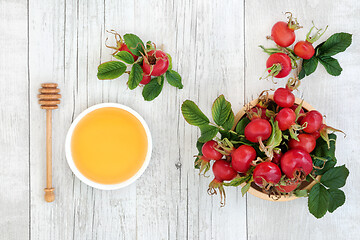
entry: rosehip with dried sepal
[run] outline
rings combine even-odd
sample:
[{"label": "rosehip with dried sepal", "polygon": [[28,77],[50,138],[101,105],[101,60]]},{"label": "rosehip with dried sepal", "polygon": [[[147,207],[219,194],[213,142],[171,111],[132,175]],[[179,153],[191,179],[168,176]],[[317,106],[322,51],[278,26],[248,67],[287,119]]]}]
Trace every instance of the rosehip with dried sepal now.
[{"label": "rosehip with dried sepal", "polygon": [[294,53],[301,58],[305,59],[309,59],[312,58],[315,53],[315,50],[312,44],[320,38],[325,32],[326,31],[328,26],[325,29],[321,34],[322,29],[318,29],[317,31],[314,35],[310,37],[310,35],[315,26],[313,26],[310,30],[306,36],[306,40],[297,42],[294,47]]},{"label": "rosehip with dried sepal", "polygon": [[219,160],[224,156],[217,150],[219,147],[219,146],[217,142],[213,140],[211,140],[207,142],[202,146],[202,153],[204,157],[210,160],[215,160],[215,161]]},{"label": "rosehip with dried sepal", "polygon": [[278,45],[282,47],[287,47],[294,43],[295,39],[295,35],[294,31],[302,27],[298,24],[297,19],[292,17],[292,13],[288,12],[285,14],[290,14],[288,17],[288,22],[286,22],[280,21],[274,24],[271,31],[271,39]]},{"label": "rosehip with dried sepal", "polygon": [[143,62],[142,68],[145,75],[152,76],[160,76],[164,74],[168,69],[169,65],[169,61],[168,57],[166,53],[160,50],[154,50],[148,51],[144,57]]},{"label": "rosehip with dried sepal", "polygon": [[221,202],[221,206],[224,206],[226,198],[224,189],[223,184],[224,181],[230,181],[236,177],[237,176],[237,172],[231,167],[230,163],[224,160],[217,160],[213,165],[212,170],[214,174],[215,177],[213,181],[209,184],[208,193],[210,195],[218,194],[217,193],[217,188],[219,191],[221,199],[220,204]]}]

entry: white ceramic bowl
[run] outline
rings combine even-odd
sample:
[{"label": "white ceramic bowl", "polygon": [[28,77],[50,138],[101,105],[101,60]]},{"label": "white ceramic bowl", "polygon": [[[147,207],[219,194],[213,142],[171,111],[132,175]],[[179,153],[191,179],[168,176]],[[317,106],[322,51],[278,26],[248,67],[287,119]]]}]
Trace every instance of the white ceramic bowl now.
[{"label": "white ceramic bowl", "polygon": [[[65,151],[68,164],[73,173],[83,182],[88,185],[95,188],[105,190],[113,190],[125,187],[137,180],[143,173],[149,164],[151,158],[152,144],[152,140],[149,128],[145,121],[137,112],[130,108],[126,106],[116,103],[101,103],[103,104],[98,104],[88,108],[78,115],[71,125],[66,137],[65,147]],[[148,144],[148,149],[145,160],[142,166],[134,176],[123,182],[115,184],[103,184],[95,182],[87,178],[79,171],[74,162],[71,151],[71,141],[74,129],[77,125],[81,119],[89,113],[97,109],[106,107],[113,107],[122,109],[130,113],[138,119],[141,123],[145,130],[147,136]]]}]

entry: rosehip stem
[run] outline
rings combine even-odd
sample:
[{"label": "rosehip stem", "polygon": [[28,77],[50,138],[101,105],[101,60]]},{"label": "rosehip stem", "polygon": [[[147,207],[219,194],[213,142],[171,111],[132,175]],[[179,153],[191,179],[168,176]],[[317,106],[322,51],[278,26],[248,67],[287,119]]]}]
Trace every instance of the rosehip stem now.
[{"label": "rosehip stem", "polygon": [[313,176],[310,174],[308,175],[317,183],[321,184],[322,186],[327,187],[319,181]]}]

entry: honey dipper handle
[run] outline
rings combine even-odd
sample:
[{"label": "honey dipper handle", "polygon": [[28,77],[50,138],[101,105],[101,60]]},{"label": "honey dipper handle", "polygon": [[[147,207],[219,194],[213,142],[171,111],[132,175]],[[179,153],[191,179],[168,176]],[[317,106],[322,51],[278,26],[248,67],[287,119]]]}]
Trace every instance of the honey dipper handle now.
[{"label": "honey dipper handle", "polygon": [[54,188],[52,188],[52,110],[47,108],[46,113],[46,188],[44,189],[45,193],[45,201],[50,202],[54,201],[55,197],[54,192]]}]

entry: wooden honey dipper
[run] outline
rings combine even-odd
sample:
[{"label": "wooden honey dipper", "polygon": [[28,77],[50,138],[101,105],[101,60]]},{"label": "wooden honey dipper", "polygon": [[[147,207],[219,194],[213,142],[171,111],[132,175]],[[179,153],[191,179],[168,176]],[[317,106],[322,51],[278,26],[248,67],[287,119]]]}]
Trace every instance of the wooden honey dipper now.
[{"label": "wooden honey dipper", "polygon": [[41,109],[46,109],[46,188],[44,189],[45,193],[45,201],[50,202],[54,201],[55,197],[54,193],[54,189],[52,186],[52,110],[57,109],[60,102],[61,95],[59,94],[60,90],[57,88],[58,84],[54,83],[45,83],[41,84],[41,88],[39,90],[40,94],[38,96]]}]

